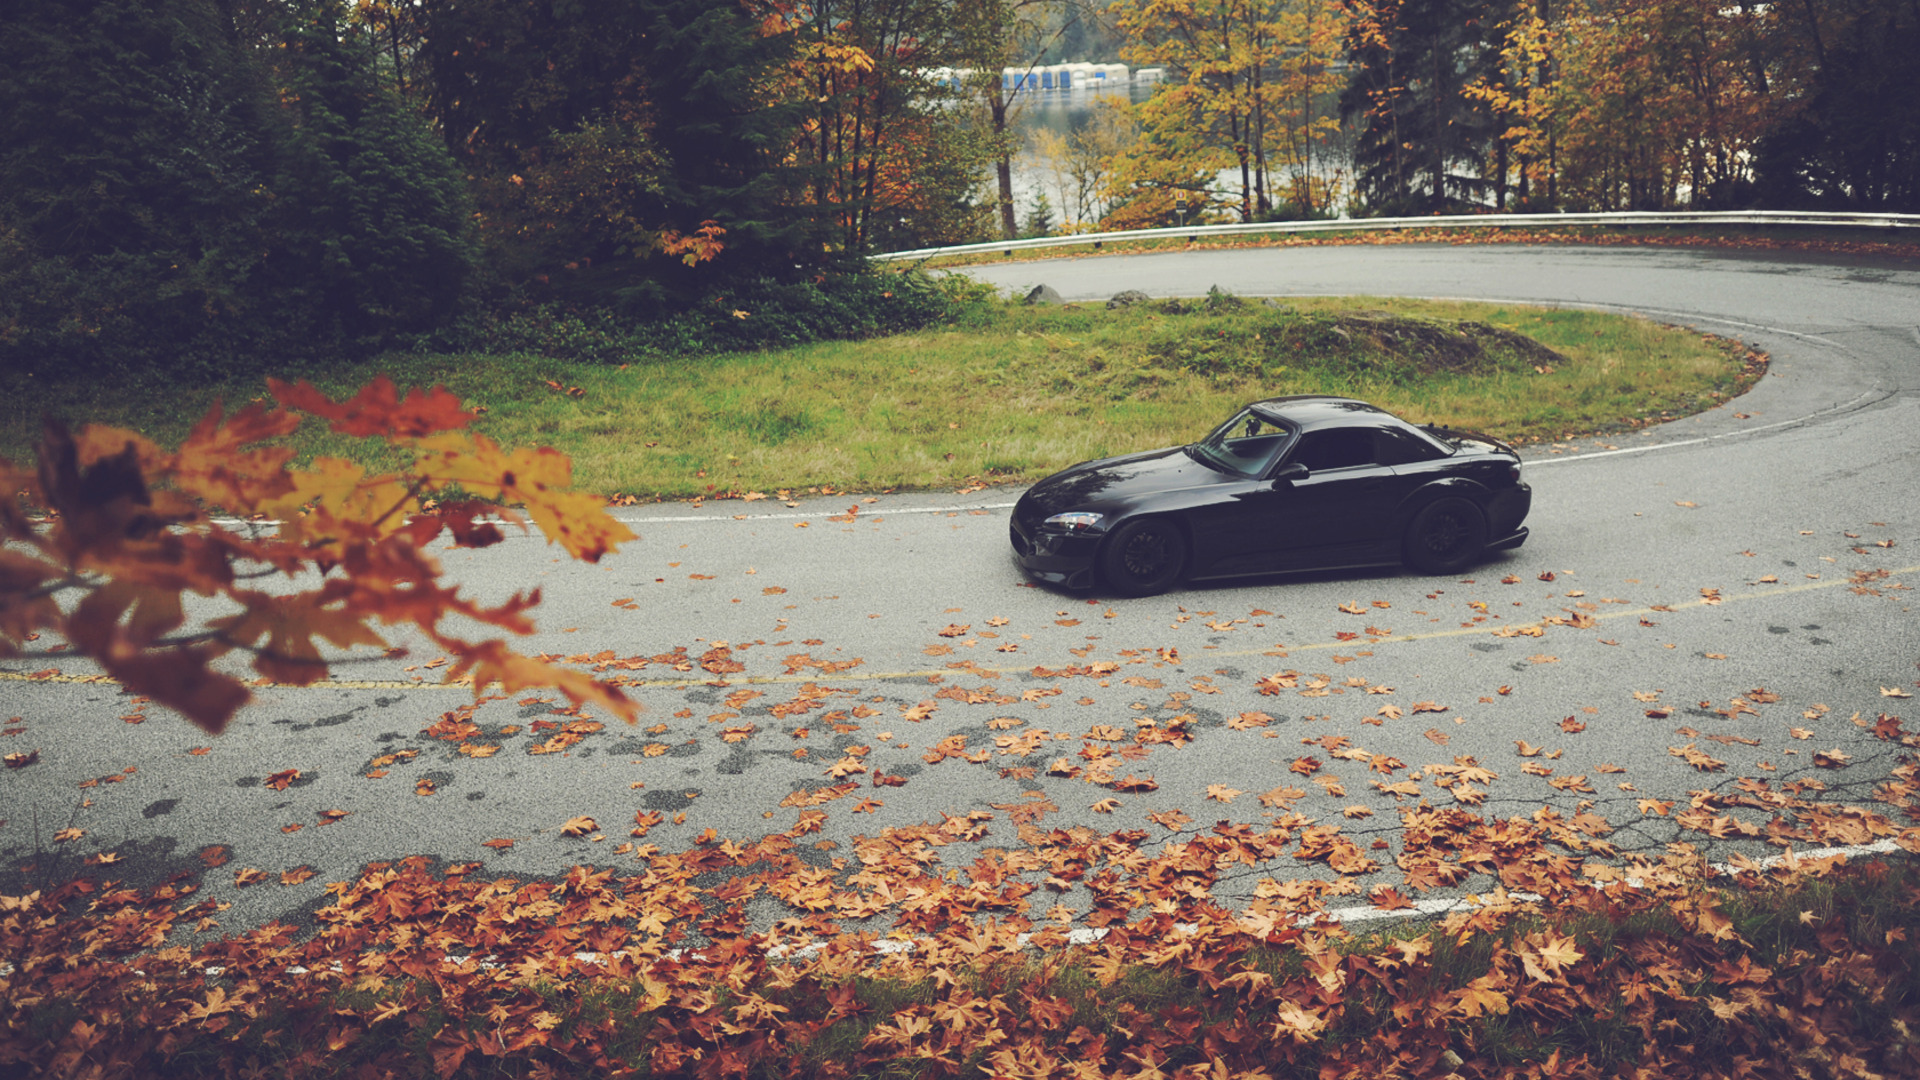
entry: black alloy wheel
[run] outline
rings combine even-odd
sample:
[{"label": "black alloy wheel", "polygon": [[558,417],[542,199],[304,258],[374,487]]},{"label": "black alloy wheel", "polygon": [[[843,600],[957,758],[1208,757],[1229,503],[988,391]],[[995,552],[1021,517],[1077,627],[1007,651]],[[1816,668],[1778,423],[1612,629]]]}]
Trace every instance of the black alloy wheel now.
[{"label": "black alloy wheel", "polygon": [[1102,549],[1100,560],[1103,577],[1114,591],[1129,596],[1146,596],[1164,591],[1178,581],[1184,571],[1187,557],[1187,543],[1179,527],[1165,518],[1143,518],[1125,522],[1113,532]]},{"label": "black alloy wheel", "polygon": [[1487,541],[1487,525],[1483,514],[1470,500],[1457,497],[1447,497],[1435,501],[1418,512],[1409,524],[1404,545],[1404,556],[1407,564],[1417,571],[1430,574],[1453,574],[1465,568],[1481,556]]}]

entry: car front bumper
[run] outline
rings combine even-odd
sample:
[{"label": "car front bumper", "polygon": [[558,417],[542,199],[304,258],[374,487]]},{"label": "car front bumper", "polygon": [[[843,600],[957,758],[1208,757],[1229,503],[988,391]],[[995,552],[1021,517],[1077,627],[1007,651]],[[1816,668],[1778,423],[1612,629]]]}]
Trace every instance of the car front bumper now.
[{"label": "car front bumper", "polygon": [[1520,547],[1530,535],[1528,527],[1520,527],[1503,537],[1490,542],[1485,549],[1491,551],[1509,550]]},{"label": "car front bumper", "polygon": [[1009,537],[1016,559],[1027,574],[1037,580],[1070,589],[1091,588],[1095,582],[1094,566],[1101,535],[1096,533],[1073,534],[1035,527],[1021,521],[1017,513],[1010,523]]}]

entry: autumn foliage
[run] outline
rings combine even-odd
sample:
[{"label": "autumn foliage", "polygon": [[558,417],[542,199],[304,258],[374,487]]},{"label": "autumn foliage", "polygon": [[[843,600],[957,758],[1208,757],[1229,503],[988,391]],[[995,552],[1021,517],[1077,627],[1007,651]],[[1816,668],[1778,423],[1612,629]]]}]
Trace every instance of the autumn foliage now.
[{"label": "autumn foliage", "polygon": [[[1492,874],[1490,892],[1431,921],[1356,938],[1327,904],[1346,879],[1269,882],[1243,911],[1216,902],[1213,891],[1243,872],[1314,857],[1317,829],[1300,820],[1192,829],[1150,849],[1146,832],[1015,827],[1021,844],[943,873],[939,849],[986,835],[996,815],[984,811],[858,841],[844,878],[798,851],[823,812],[803,809],[793,827],[744,844],[710,837],[682,854],[645,849],[646,868],[629,876],[577,867],[558,881],[486,880],[475,862],[436,869],[425,857],[371,866],[358,881],[334,885],[308,940],[279,924],[196,948],[168,945],[169,933],[216,912],[188,880],[142,890],[82,879],[47,893],[0,900],[6,1008],[0,1063],[44,1075],[494,1076],[529,1075],[1149,1077],[1719,1077],[1912,1075],[1920,1063],[1916,942],[1908,937],[1918,884],[1910,866],[1808,859],[1703,885],[1712,872],[1687,845],[1625,860],[1628,874],[1588,875],[1591,844],[1551,814],[1505,820],[1425,807],[1404,811],[1409,862]],[[1081,928],[1067,909],[1041,910],[1057,883],[1085,882],[1096,899]],[[1408,896],[1383,885],[1370,897],[1383,910],[1412,906]],[[764,930],[751,929],[748,903],[785,913]]]},{"label": "autumn foliage", "polygon": [[[506,450],[483,435],[462,430],[473,416],[443,388],[400,394],[384,376],[337,403],[303,381],[295,386],[269,379],[277,409],[256,400],[228,417],[217,403],[176,450],[166,450],[135,432],[93,424],[76,433],[49,419],[32,473],[0,460],[0,488],[15,494],[0,509],[0,657],[34,657],[42,633],[63,639],[127,688],[176,710],[206,730],[219,732],[250,696],[245,681],[216,664],[234,651],[247,655],[260,680],[305,686],[327,677],[332,649],[388,645],[377,625],[410,627],[452,658],[446,677],[484,687],[555,686],[575,702],[594,701],[630,718],[635,708],[619,691],[583,675],[520,656],[501,639],[467,640],[442,626],[454,616],[516,634],[530,634],[538,589],[487,607],[445,581],[429,547],[444,535],[455,547],[482,547],[504,540],[501,523],[526,529],[529,519],[576,558],[595,561],[633,534],[605,514],[599,497],[569,491],[570,462],[549,448]],[[381,439],[411,460],[393,473],[375,474],[345,459],[322,457],[301,468],[280,440],[302,423],[302,413],[323,419],[341,436]]]}]

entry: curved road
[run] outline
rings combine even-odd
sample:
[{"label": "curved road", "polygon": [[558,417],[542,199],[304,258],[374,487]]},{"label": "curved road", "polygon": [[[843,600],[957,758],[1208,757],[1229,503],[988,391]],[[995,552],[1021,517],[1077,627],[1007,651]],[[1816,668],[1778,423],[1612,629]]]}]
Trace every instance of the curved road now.
[{"label": "curved road", "polygon": [[[414,854],[485,863],[489,875],[553,875],[580,861],[637,870],[634,856],[615,853],[637,814],[660,813],[647,841],[676,849],[705,831],[746,840],[795,823],[794,791],[820,789],[843,759],[906,781],[830,799],[823,840],[849,837],[1043,797],[1059,807],[1042,824],[1149,829],[1145,814],[1181,808],[1201,827],[1267,814],[1255,795],[1291,785],[1295,811],[1334,822],[1348,806],[1375,812],[1342,824],[1359,841],[1395,839],[1397,797],[1369,783],[1424,771],[1419,798],[1450,802],[1427,767],[1469,756],[1497,774],[1478,812],[1506,815],[1590,805],[1629,850],[1685,839],[1715,851],[1777,851],[1753,840],[1712,841],[1640,812],[1639,799],[1678,800],[1748,778],[1822,780],[1828,798],[1864,804],[1896,760],[1869,728],[1881,711],[1919,723],[1920,648],[1912,582],[1920,582],[1920,266],[1871,260],[1673,250],[1430,245],[1296,248],[1049,260],[968,271],[1013,292],[1044,281],[1072,300],[1097,300],[1128,287],[1156,294],[1445,296],[1615,308],[1752,341],[1773,355],[1771,374],[1738,402],[1636,436],[1584,441],[1531,456],[1533,539],[1457,580],[1390,574],[1256,580],[1128,602],[1030,588],[1007,556],[1005,513],[1016,491],[667,506],[624,512],[644,538],[595,568],[563,564],[535,538],[448,556],[456,575],[484,596],[537,582],[547,595],[531,650],[622,660],[648,715],[537,754],[570,719],[529,698],[480,706],[466,754],[429,728],[469,698],[431,683],[430,655],[338,668],[347,685],[267,690],[227,735],[210,740],[171,716],[150,717],[74,663],[50,681],[0,680],[5,751],[41,750],[39,764],[0,774],[0,893],[34,887],[99,850],[118,854],[112,875],[140,883],[188,872],[224,902],[221,933],[304,914],[366,863]],[[1089,744],[1095,725],[1134,729],[1190,716],[1191,743],[1156,746],[1122,770],[1153,776],[1157,791],[1120,793],[1045,771]],[[1407,765],[1389,778],[1324,750],[1341,739]],[[580,814],[596,818],[606,840],[563,837],[559,826]],[[942,848],[943,865],[964,866],[982,844]],[[1244,886],[1266,873],[1327,873],[1305,863],[1246,872]],[[239,866],[276,874],[266,884],[235,888]],[[956,735],[979,760],[929,753]],[[1726,764],[1703,772],[1680,755],[1688,746]],[[1324,764],[1312,783],[1289,767],[1308,754]],[[1297,672],[1282,693],[1260,694],[1259,679]],[[1847,755],[1845,768],[1815,768],[1816,750]],[[278,873],[305,865],[312,879],[282,886]],[[200,854],[212,844],[230,861],[207,871]],[[279,790],[264,779],[296,767],[301,778]],[[1264,727],[1228,722],[1255,710],[1272,718]],[[1002,820],[983,845],[1016,842]],[[70,825],[86,835],[54,845],[52,832]]]}]

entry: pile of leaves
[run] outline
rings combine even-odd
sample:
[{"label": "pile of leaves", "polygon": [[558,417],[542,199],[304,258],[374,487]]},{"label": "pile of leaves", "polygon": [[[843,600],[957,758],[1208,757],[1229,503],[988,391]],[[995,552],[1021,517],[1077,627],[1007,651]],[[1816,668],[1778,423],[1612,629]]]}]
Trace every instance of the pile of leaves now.
[{"label": "pile of leaves", "polygon": [[[1426,806],[1404,810],[1405,865],[1490,875],[1489,892],[1442,908],[1444,916],[1355,937],[1326,905],[1350,879],[1267,879],[1244,910],[1217,903],[1213,888],[1243,868],[1330,859],[1338,831],[1283,814],[1265,826],[1220,823],[1148,849],[1146,832],[1018,827],[1020,846],[988,850],[962,871],[941,872],[937,849],[987,833],[989,811],[856,841],[857,870],[799,849],[823,814],[803,809],[794,827],[745,844],[711,837],[681,854],[645,849],[646,871],[627,878],[578,866],[559,881],[482,880],[478,864],[375,863],[356,882],[335,884],[307,940],[280,924],[194,948],[168,945],[172,930],[216,913],[185,879],[145,891],[82,878],[43,894],[0,899],[5,1017],[0,1063],[39,1075],[529,1075],[1199,1077],[1912,1075],[1920,1066],[1920,958],[1911,934],[1920,876],[1906,859],[1847,867],[1839,857],[1747,866],[1723,880],[1685,843],[1608,868],[1581,858],[1589,844],[1550,811],[1506,821]],[[1046,895],[1069,882],[1084,882],[1095,896],[1091,912],[1039,908]],[[1413,902],[1383,885],[1369,899],[1389,911]],[[751,928],[769,901],[789,914]]]}]

